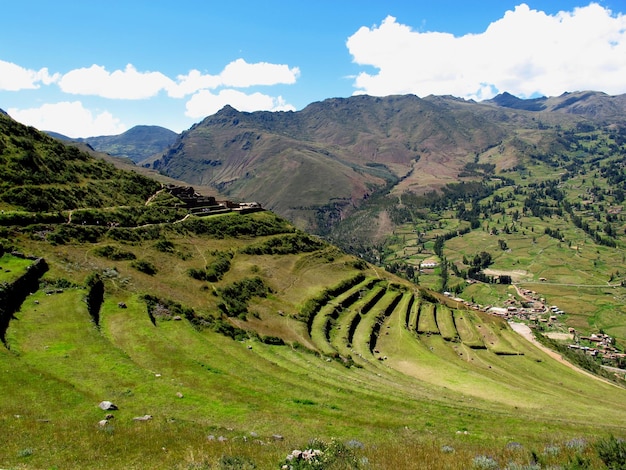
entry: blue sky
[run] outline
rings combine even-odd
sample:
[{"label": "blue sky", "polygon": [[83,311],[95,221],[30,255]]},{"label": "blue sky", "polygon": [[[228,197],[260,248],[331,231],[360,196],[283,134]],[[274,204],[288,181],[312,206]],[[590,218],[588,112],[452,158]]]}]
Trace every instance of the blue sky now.
[{"label": "blue sky", "polygon": [[517,2],[506,0],[459,1],[383,0],[255,0],[222,1],[206,0],[92,0],[80,2],[65,0],[0,0],[4,20],[0,33],[0,107],[20,122],[75,137],[118,134],[137,124],[158,125],[180,132],[228,104],[242,111],[269,110],[299,110],[311,102],[363,93],[378,96],[411,93],[421,96],[449,94],[467,99],[483,100],[506,90],[520,97],[549,96],[590,88],[614,95],[626,92],[626,4],[621,0],[575,1],[530,0]]}]

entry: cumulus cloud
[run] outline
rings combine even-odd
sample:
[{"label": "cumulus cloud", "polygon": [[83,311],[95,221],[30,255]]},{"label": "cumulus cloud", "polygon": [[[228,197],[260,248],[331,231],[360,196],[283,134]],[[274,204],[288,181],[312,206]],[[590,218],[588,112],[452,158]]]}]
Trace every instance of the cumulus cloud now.
[{"label": "cumulus cloud", "polygon": [[591,89],[615,94],[626,93],[626,15],[616,14],[596,3],[551,15],[521,4],[490,25],[484,32],[456,37],[450,34],[438,32],[419,32],[397,22],[396,18],[389,16],[377,27],[362,27],[347,40],[347,47],[355,63],[376,68],[376,73],[360,72],[353,83],[357,92],[379,96],[412,93],[422,96],[450,94],[470,99],[489,99],[499,92],[507,91],[521,97],[540,95],[554,96],[564,92]]},{"label": "cumulus cloud", "polygon": [[229,89],[225,89],[216,94],[212,93],[208,90],[202,90],[193,95],[186,105],[186,116],[193,118],[204,117],[215,113],[228,104],[240,111],[248,112],[264,110],[267,111],[294,111],[294,107],[286,103],[282,97],[274,97],[260,93],[246,94],[237,90]]},{"label": "cumulus cloud", "polygon": [[110,113],[106,111],[95,113],[83,107],[80,101],[62,102],[52,104],[45,104],[38,108],[23,109],[9,108],[7,111],[10,116],[22,123],[43,130],[54,131],[73,138],[104,135],[116,135],[126,131],[127,127]]},{"label": "cumulus cloud", "polygon": [[93,95],[113,99],[144,99],[156,96],[161,90],[166,89],[175,85],[172,80],[160,72],[138,72],[132,64],[128,64],[124,70],[118,70],[110,72],[103,67],[95,64],[88,68],[75,69],[63,75],[59,82],[60,89],[66,93],[84,95]]},{"label": "cumulus cloud", "polygon": [[287,65],[262,62],[251,64],[242,59],[237,59],[226,66],[220,75],[222,85],[229,87],[241,88],[260,85],[294,84],[301,73],[298,67],[289,68]]},{"label": "cumulus cloud", "polygon": [[0,90],[13,91],[18,91],[24,89],[34,89],[39,88],[41,84],[48,85],[58,80],[60,76],[59,74],[50,74],[47,68],[43,68],[37,71],[27,69],[13,63],[0,60]]},{"label": "cumulus cloud", "polygon": [[250,64],[242,59],[237,59],[226,66],[219,75],[204,74],[195,69],[184,75],[179,75],[173,80],[160,72],[140,72],[132,64],[128,64],[124,70],[107,71],[105,67],[95,64],[90,67],[72,70],[61,77],[59,84],[62,91],[73,94],[98,96],[113,99],[147,99],[155,96],[163,90],[172,98],[181,98],[201,90],[223,87],[243,88],[257,85],[270,86],[280,84],[294,84],[300,73],[297,67],[290,68],[286,65],[262,62]]},{"label": "cumulus cloud", "polygon": [[217,75],[203,74],[199,71],[194,69],[190,71],[187,75],[181,75],[177,76],[177,82],[172,84],[168,89],[168,96],[175,98],[181,98],[185,96],[190,95],[202,89],[213,89],[219,87],[221,84],[221,78]]}]

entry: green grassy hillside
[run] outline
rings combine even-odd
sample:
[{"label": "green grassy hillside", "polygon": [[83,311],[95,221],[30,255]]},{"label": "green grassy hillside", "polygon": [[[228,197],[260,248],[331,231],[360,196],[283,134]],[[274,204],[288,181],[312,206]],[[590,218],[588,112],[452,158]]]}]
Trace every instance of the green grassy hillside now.
[{"label": "green grassy hillside", "polygon": [[[119,193],[104,206],[83,208],[78,202],[53,216],[33,211],[7,197],[0,230],[2,248],[0,288],[0,310],[3,344],[0,348],[0,424],[2,428],[0,466],[4,468],[280,468],[294,449],[323,449],[321,468],[523,468],[527,466],[588,465],[579,468],[602,468],[598,443],[610,444],[609,436],[626,437],[623,380],[606,381],[569,368],[514,332],[505,321],[402,279],[305,233],[271,212],[229,213],[205,217],[188,216],[179,206],[146,180],[138,178],[144,200],[132,202],[141,192]],[[3,162],[12,161],[17,150],[4,148]],[[103,400],[115,403],[117,410],[101,410]],[[37,178],[48,157],[41,153],[42,166],[32,169]],[[105,167],[120,180],[132,177]],[[76,157],[87,165],[94,161],[81,153]]]}]

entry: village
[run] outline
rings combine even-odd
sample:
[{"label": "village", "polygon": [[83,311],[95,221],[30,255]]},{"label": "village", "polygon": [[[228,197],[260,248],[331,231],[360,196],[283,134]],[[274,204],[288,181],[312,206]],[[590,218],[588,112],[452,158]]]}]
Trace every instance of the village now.
[{"label": "village", "polygon": [[572,327],[566,328],[561,319],[565,312],[556,305],[547,306],[545,299],[534,291],[513,285],[518,293],[517,298],[513,296],[506,300],[503,307],[499,307],[491,305],[484,306],[470,302],[454,296],[449,292],[444,292],[445,296],[462,303],[467,307],[482,311],[502,318],[508,321],[519,321],[525,323],[533,330],[543,332],[549,337],[560,340],[570,340],[569,349],[578,350],[589,356],[600,359],[602,364],[617,367],[626,362],[626,354],[618,349],[613,338],[602,331],[588,335],[583,335]]}]

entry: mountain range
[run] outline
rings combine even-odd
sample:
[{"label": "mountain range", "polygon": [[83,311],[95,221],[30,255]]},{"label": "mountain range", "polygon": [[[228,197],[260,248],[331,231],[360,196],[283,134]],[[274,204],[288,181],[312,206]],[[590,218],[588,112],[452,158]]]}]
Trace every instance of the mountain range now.
[{"label": "mountain range", "polygon": [[[361,96],[329,99],[311,104],[298,112],[240,112],[228,106],[178,135],[159,126],[137,126],[118,136],[91,137],[79,140],[96,150],[114,156],[128,158],[141,167],[155,170],[164,175],[236,200],[254,200],[294,222],[298,227],[323,235],[333,234],[341,221],[350,220],[369,206],[368,202],[373,193],[397,197],[403,194],[421,195],[440,190],[449,184],[480,179],[483,175],[466,169],[476,163],[494,165],[495,172],[508,171],[524,165],[538,156],[568,151],[561,134],[568,129],[584,129],[585,125],[623,128],[626,111],[626,95],[611,96],[601,92],[583,91],[558,96],[521,99],[506,92],[480,103],[447,96],[429,96],[422,98],[412,95],[381,97]],[[384,214],[369,212],[360,236],[370,243],[382,240],[391,228]],[[346,236],[335,233],[340,240]]]},{"label": "mountain range", "polygon": [[141,163],[170,176],[196,184],[212,186],[225,195],[245,200],[254,199],[304,228],[319,233],[328,233],[338,221],[348,217],[375,192],[423,194],[461,180],[466,165],[478,162],[493,164],[497,171],[505,171],[520,165],[528,158],[529,148],[535,153],[558,152],[562,147],[559,131],[590,123],[594,125],[621,125],[626,108],[626,95],[612,97],[598,92],[567,93],[558,97],[521,100],[507,94],[499,95],[492,100],[479,103],[446,96],[430,96],[422,98],[412,95],[383,97],[359,96],[331,99],[314,103],[297,112],[240,112],[228,106],[182,133],[167,150]]}]

